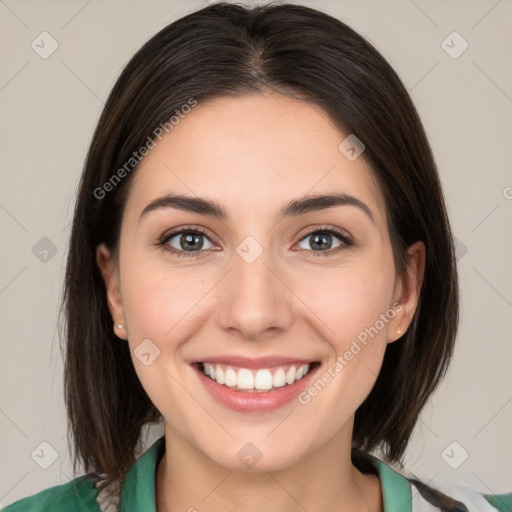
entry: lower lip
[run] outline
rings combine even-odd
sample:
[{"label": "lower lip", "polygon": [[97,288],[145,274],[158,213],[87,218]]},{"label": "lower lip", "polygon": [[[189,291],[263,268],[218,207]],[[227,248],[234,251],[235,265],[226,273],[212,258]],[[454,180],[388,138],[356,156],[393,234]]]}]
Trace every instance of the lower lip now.
[{"label": "lower lip", "polygon": [[313,367],[306,376],[292,384],[283,386],[272,391],[264,392],[247,392],[234,390],[224,385],[219,384],[212,379],[206,376],[198,366],[194,365],[194,368],[198,374],[200,379],[215,400],[230,409],[240,412],[270,412],[278,409],[290,402],[300,394],[308,384],[312,377],[316,372],[319,366]]}]

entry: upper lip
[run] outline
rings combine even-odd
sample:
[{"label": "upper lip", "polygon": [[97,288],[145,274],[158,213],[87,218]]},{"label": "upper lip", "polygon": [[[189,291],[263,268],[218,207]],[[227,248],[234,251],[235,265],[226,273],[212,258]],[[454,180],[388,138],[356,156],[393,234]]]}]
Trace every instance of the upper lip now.
[{"label": "upper lip", "polygon": [[269,368],[291,364],[292,365],[301,365],[310,364],[317,361],[310,359],[305,359],[283,356],[267,356],[255,358],[250,358],[241,356],[229,355],[219,356],[207,357],[193,361],[192,364],[202,363],[217,364],[223,364],[229,366],[252,369]]}]

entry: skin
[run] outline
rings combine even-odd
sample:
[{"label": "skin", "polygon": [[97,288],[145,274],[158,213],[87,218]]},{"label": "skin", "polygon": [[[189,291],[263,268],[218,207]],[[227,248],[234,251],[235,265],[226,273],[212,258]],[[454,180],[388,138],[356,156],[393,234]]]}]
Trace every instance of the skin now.
[{"label": "skin", "polygon": [[[273,93],[253,93],[235,98],[218,98],[199,104],[144,158],[133,179],[123,215],[118,259],[103,244],[97,247],[97,262],[104,278],[112,319],[126,328],[115,327],[116,334],[129,343],[136,372],[145,390],[165,419],[166,454],[158,466],[156,491],[157,511],[260,511],[383,511],[380,479],[357,471],[350,458],[354,414],[371,390],[379,373],[387,344],[399,340],[413,319],[424,274],[425,246],[419,241],[408,249],[412,260],[405,276],[396,274],[387,225],[384,199],[363,156],[351,162],[337,148],[345,137],[320,107]],[[377,335],[305,406],[295,400],[274,412],[246,413],[232,411],[214,401],[188,363],[199,357],[233,354],[246,356],[283,355],[321,361],[320,377],[366,327],[371,326],[398,301],[402,307]],[[373,223],[362,210],[349,204],[278,220],[278,212],[289,201],[309,195],[335,191],[351,194],[366,204],[375,218]],[[139,218],[143,209],[154,199],[171,192],[214,199],[229,213],[225,221],[171,208],[155,210]],[[181,258],[155,245],[161,235],[183,225],[205,229],[202,249]],[[336,252],[342,242],[332,235],[332,248],[315,248],[313,233],[324,226],[343,229],[355,242]],[[147,367],[132,352],[147,337],[160,349],[160,356]],[[247,263],[235,250],[247,236],[252,236],[264,251],[253,263]],[[255,444],[263,457],[249,469],[236,456],[247,442]],[[167,243],[178,250],[184,235],[177,235]]]}]

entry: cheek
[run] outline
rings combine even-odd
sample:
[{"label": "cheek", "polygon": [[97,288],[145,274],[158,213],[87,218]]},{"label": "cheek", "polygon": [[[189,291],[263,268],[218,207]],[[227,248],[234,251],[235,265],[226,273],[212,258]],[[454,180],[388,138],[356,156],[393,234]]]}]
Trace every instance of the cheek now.
[{"label": "cheek", "polygon": [[[395,278],[394,267],[391,255],[380,253],[380,258],[354,261],[328,274],[317,273],[309,277],[306,286],[297,295],[307,297],[307,306],[315,314],[309,314],[309,321],[315,331],[321,332],[329,347],[330,355],[326,367],[318,377],[314,389],[306,390],[305,403],[314,396],[321,393],[323,398],[319,400],[328,410],[337,411],[342,415],[350,411],[355,411],[371,390],[379,373],[387,345],[389,324],[395,316],[398,310],[392,303]],[[340,409],[340,403],[345,404]]]},{"label": "cheek", "polygon": [[[301,284],[294,288],[300,298],[304,297],[304,304],[314,313],[309,315],[310,320],[331,344],[338,354],[343,353],[350,346],[350,341],[359,337],[364,339],[364,333],[376,326],[381,337],[386,337],[388,323],[394,312],[390,311],[394,286],[394,272],[393,265],[381,260],[379,264],[369,264],[361,262],[353,263],[338,268],[328,273],[323,269],[301,280]],[[384,323],[380,320],[384,317]]]},{"label": "cheek", "polygon": [[147,338],[154,339],[156,344],[167,343],[172,340],[173,334],[179,331],[181,337],[183,330],[194,324],[194,319],[202,309],[201,301],[205,297],[209,287],[207,278],[202,278],[200,271],[173,267],[164,267],[161,263],[157,265],[139,264],[134,261],[126,265],[126,274],[122,276],[123,290],[123,304],[127,321],[132,335],[136,338]]},{"label": "cheek", "polygon": [[[121,277],[123,285],[123,303],[126,319],[129,326],[129,342],[135,369],[141,383],[151,400],[168,421],[186,432],[186,415],[183,415],[183,409],[190,408],[189,397],[184,393],[180,382],[188,382],[190,369],[184,364],[181,350],[197,331],[205,316],[205,303],[203,299],[209,288],[209,280],[198,276],[196,272],[156,265],[139,264],[133,259],[125,264],[126,272]],[[159,354],[147,367],[138,356],[142,351],[138,348],[149,339],[152,343],[143,352]]]}]

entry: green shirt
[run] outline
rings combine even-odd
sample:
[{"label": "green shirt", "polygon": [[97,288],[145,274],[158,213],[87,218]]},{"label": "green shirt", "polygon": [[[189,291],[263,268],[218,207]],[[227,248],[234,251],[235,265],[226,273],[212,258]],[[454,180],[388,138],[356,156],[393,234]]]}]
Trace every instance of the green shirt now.
[{"label": "green shirt", "polygon": [[[78,477],[67,483],[49,488],[26,498],[20,500],[4,508],[2,512],[102,512],[106,510],[114,512],[116,508],[115,503],[107,509],[106,490],[98,491],[95,486],[101,481],[98,475],[91,474]],[[165,451],[165,438],[161,437],[136,461],[128,473],[123,488],[118,508],[119,512],[156,512],[155,497],[155,475],[158,464]],[[421,495],[415,485],[404,476],[379,459],[371,458],[372,462],[380,478],[385,512],[432,512],[442,510]],[[487,495],[466,486],[460,485],[445,493],[465,504],[469,512],[512,512],[512,493]],[[203,510],[204,506],[197,505],[196,510]],[[194,509],[193,502],[190,509]]]}]

